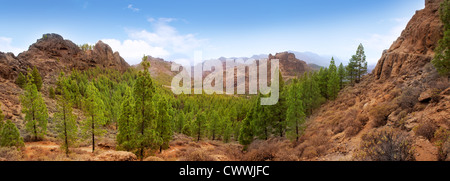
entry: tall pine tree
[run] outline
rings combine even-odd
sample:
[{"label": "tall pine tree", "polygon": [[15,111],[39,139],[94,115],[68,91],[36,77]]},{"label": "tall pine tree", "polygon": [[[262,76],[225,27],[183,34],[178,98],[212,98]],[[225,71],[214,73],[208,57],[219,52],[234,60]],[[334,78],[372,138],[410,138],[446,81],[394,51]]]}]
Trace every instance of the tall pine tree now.
[{"label": "tall pine tree", "polygon": [[132,151],[136,145],[135,146],[136,138],[136,120],[134,119],[135,101],[133,95],[132,97],[132,92],[131,88],[127,87],[126,92],[125,90],[124,100],[121,105],[121,109],[120,114],[118,120],[118,133],[116,138],[119,146],[119,149],[122,149],[128,151]]},{"label": "tall pine tree", "polygon": [[328,73],[327,92],[328,97],[330,100],[334,100],[337,96],[339,92],[340,89],[339,84],[339,78],[337,70],[334,59],[333,57],[332,59],[329,66]]},{"label": "tall pine tree", "polygon": [[144,70],[139,73],[135,84],[133,93],[135,101],[135,116],[137,128],[136,131],[136,146],[138,149],[138,157],[142,160],[145,155],[144,151],[149,148],[155,146],[156,133],[155,128],[156,130],[156,114],[154,98],[155,91],[155,87],[152,79],[148,70],[150,66],[150,63],[146,61],[147,57],[145,55],[141,64],[143,66]]},{"label": "tall pine tree", "polygon": [[161,153],[163,148],[168,148],[170,140],[172,139],[173,132],[171,122],[172,124],[172,106],[168,100],[165,96],[161,96],[157,95],[159,96],[158,100],[157,111],[157,125],[156,129],[159,148],[160,153]]},{"label": "tall pine tree", "polygon": [[338,68],[339,85],[340,89],[343,89],[345,79],[346,75],[346,71],[345,68],[341,62]]},{"label": "tall pine tree", "polygon": [[34,83],[34,77],[30,71],[27,76],[27,83],[24,94],[20,97],[22,105],[22,112],[25,113],[26,130],[34,136],[34,140],[38,140],[38,137],[43,137],[46,133],[47,129],[48,115],[47,108],[41,94]]},{"label": "tall pine tree", "polygon": [[103,127],[106,123],[106,120],[104,116],[105,106],[103,102],[100,97],[98,90],[92,82],[90,82],[87,87],[85,97],[83,101],[83,107],[86,115],[86,119],[82,123],[82,131],[83,135],[91,141],[92,145],[92,152],[94,152],[96,144],[95,143],[96,138],[105,134],[106,132]]},{"label": "tall pine tree", "polygon": [[73,113],[72,109],[72,105],[70,101],[70,94],[66,86],[63,86],[62,91],[62,95],[57,96],[57,111],[55,114],[56,127],[58,134],[58,139],[62,142],[61,147],[68,156],[69,153],[69,147],[73,145],[77,138],[78,127],[77,126],[76,117]]},{"label": "tall pine tree", "polygon": [[286,119],[288,127],[287,132],[287,136],[292,140],[298,141],[301,134],[303,124],[304,124],[306,116],[304,106],[303,108],[302,94],[304,91],[301,85],[305,82],[302,82],[298,83],[293,83],[290,88],[288,92],[288,102],[287,115]]}]

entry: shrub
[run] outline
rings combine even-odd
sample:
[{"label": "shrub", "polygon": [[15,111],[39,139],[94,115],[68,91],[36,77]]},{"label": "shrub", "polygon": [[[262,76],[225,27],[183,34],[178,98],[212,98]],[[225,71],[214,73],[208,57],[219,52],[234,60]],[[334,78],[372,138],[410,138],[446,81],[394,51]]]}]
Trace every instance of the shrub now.
[{"label": "shrub", "polygon": [[10,121],[12,120],[8,120],[3,126],[2,130],[0,132],[0,146],[5,147],[12,147],[12,146],[20,148],[25,146],[23,140],[23,139],[20,135],[20,133],[18,129],[15,124]]},{"label": "shrub", "polygon": [[448,162],[449,160],[446,159],[450,157],[450,131],[449,131],[443,127],[441,127],[434,133],[434,137],[436,140],[435,144],[438,148],[438,160],[443,161],[447,160]]},{"label": "shrub", "polygon": [[435,132],[437,129],[436,125],[430,121],[425,121],[417,126],[415,130],[416,135],[422,136],[431,141],[431,140],[434,136]]},{"label": "shrub", "polygon": [[416,88],[407,87],[402,93],[396,100],[399,107],[400,107],[403,109],[409,109],[413,107],[415,107],[414,106],[418,100],[420,93],[418,89]]},{"label": "shrub", "polygon": [[369,113],[372,118],[372,126],[376,128],[382,126],[386,125],[388,117],[394,108],[394,106],[390,103],[382,103],[372,108],[369,112]]},{"label": "shrub", "polygon": [[277,150],[276,145],[274,145],[268,144],[268,141],[267,141],[258,140],[251,143],[248,148],[249,151],[244,155],[243,160],[244,161],[269,161],[274,159]]},{"label": "shrub", "polygon": [[412,148],[412,141],[407,135],[407,133],[399,130],[395,130],[391,128],[379,128],[381,129],[374,130],[362,136],[362,140],[360,144],[360,151],[358,156],[357,154],[358,159],[366,160],[379,161],[410,161],[414,160],[414,151]]}]

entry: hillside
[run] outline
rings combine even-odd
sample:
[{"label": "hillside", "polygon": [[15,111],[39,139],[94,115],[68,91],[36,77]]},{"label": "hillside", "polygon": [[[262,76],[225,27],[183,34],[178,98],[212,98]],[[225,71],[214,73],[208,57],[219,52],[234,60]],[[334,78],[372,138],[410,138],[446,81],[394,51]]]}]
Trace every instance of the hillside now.
[{"label": "hillside", "polygon": [[383,130],[393,130],[394,134],[406,136],[414,149],[414,160],[450,160],[448,140],[443,135],[447,134],[450,127],[450,85],[448,79],[444,77],[439,77],[436,71],[432,66],[430,62],[434,55],[433,51],[438,41],[443,35],[438,10],[441,0],[427,0],[424,9],[416,12],[401,35],[382,56],[373,72],[365,76],[362,81],[354,86],[349,86],[340,92],[337,100],[328,102],[319,109],[309,120],[310,125],[307,129],[303,138],[303,145],[311,145],[311,141],[320,137],[324,139],[317,148],[305,146],[301,154],[303,159],[322,160],[346,160],[361,159],[360,157],[368,136],[379,133]]}]

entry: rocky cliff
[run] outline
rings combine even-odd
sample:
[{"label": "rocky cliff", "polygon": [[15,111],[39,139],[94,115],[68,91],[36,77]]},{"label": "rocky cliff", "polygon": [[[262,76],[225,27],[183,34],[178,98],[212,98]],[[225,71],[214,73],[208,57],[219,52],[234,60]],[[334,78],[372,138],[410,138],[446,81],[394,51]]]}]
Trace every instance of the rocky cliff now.
[{"label": "rocky cliff", "polygon": [[434,53],[433,51],[437,44],[438,40],[442,38],[443,34],[442,25],[438,12],[439,6],[442,1],[438,0],[425,0],[426,8],[422,10],[417,11],[405,28],[398,39],[393,43],[389,49],[383,52],[382,56],[373,72],[377,79],[387,79],[392,76],[404,75],[412,72],[416,72],[433,58]]},{"label": "rocky cliff", "polygon": [[[368,137],[387,129],[393,130],[395,135],[402,135],[403,143],[411,144],[410,153],[414,153],[412,159],[419,160],[450,160],[450,140],[444,136],[450,132],[450,83],[446,77],[440,77],[430,62],[434,55],[433,51],[443,34],[438,9],[443,0],[426,0],[424,9],[416,12],[401,35],[388,50],[385,50],[376,67],[372,73],[364,76],[361,82],[353,86],[348,86],[341,91],[337,99],[326,103],[312,115],[309,121],[309,126],[306,130],[298,150],[303,160],[357,160],[368,153],[362,151]],[[395,145],[396,140],[386,144]]]}]

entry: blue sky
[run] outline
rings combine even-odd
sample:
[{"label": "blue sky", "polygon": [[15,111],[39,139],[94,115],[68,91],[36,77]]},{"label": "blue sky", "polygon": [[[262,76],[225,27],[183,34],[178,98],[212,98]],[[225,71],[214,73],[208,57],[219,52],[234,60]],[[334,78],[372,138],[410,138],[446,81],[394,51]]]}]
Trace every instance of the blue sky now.
[{"label": "blue sky", "polygon": [[261,0],[257,1],[245,0],[181,0],[145,1],[113,0],[109,1],[89,0],[56,0],[28,1],[16,0],[3,2],[0,8],[0,51],[18,53],[25,50],[45,33],[57,33],[77,44],[89,43],[94,45],[99,39],[107,43],[131,64],[138,63],[143,54],[159,57],[185,64],[191,61],[195,51],[202,51],[204,59],[218,58],[222,56],[229,57],[251,56],[255,54],[266,54],[287,51],[309,51],[322,55],[333,56],[346,61],[354,54],[359,43],[363,43],[369,64],[376,64],[383,50],[388,48],[400,34],[415,11],[424,8],[424,0],[295,0],[291,1],[275,0]]}]

